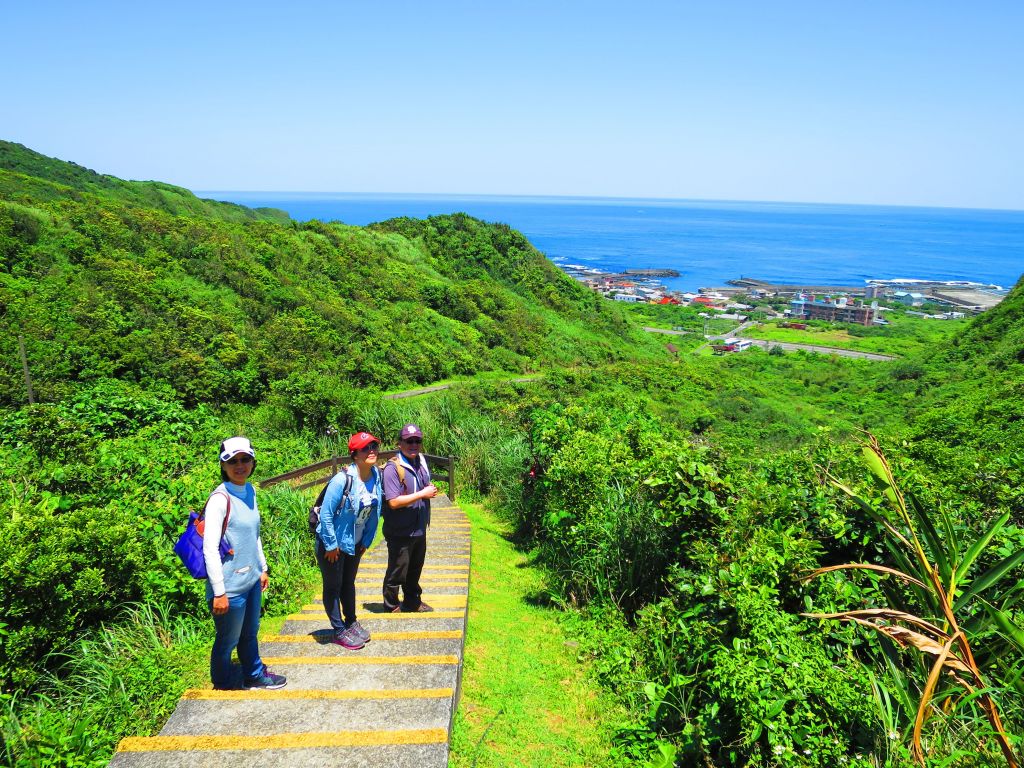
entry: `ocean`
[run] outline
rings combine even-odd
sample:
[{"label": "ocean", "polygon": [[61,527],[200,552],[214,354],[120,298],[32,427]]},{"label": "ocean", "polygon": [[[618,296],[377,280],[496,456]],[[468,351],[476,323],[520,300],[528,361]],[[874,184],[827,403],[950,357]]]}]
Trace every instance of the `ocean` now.
[{"label": "ocean", "polygon": [[524,233],[530,241],[556,263],[580,265],[612,272],[633,268],[678,270],[680,277],[658,279],[670,289],[682,291],[725,285],[728,279],[751,277],[778,283],[863,286],[866,279],[910,279],[970,281],[1012,287],[1024,273],[1024,211],[815,204],[551,197],[399,195],[203,191],[201,197],[283,209],[297,220],[319,219],[361,225],[400,216],[419,218],[462,211],[485,221],[505,223]]}]

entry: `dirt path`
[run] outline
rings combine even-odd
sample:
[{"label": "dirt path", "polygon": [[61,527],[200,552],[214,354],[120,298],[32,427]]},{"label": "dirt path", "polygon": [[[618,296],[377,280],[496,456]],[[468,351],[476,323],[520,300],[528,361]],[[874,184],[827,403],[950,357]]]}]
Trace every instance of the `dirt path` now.
[{"label": "dirt path", "polygon": [[[440,384],[384,395],[383,399],[401,399],[430,393],[447,389],[453,386],[465,382],[452,382],[454,383]],[[511,382],[518,383],[531,381],[539,378],[539,374],[537,375],[501,380],[501,384]]]}]

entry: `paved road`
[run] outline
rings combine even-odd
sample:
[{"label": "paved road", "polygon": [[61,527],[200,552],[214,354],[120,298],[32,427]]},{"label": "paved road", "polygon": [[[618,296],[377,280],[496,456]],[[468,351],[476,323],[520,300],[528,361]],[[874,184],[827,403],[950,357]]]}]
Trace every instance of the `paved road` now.
[{"label": "paved road", "polygon": [[787,351],[805,351],[823,354],[832,354],[840,356],[880,361],[891,361],[899,358],[888,355],[863,352],[833,347],[819,346],[814,345],[753,339],[745,337],[755,345],[768,349],[774,346],[778,346]]},{"label": "paved road", "polygon": [[[833,347],[805,344],[762,340],[742,337],[756,345],[766,349],[777,346],[787,351],[802,351],[878,361],[890,361],[899,359],[895,356],[857,351]],[[706,337],[709,343],[722,340],[731,337],[738,337],[746,329],[758,325],[757,321],[748,321],[727,334],[715,335],[710,335]],[[664,334],[683,335],[690,333],[686,331],[678,331],[649,327],[644,327],[645,331]]]},{"label": "paved road", "polygon": [[721,340],[728,338],[740,336],[744,330],[759,325],[757,321],[750,320],[743,323],[728,333],[717,335],[707,335],[708,341]]},{"label": "paved road", "polygon": [[[823,354],[832,354],[840,356],[880,361],[891,361],[899,358],[889,355],[863,352],[834,347],[797,343],[761,340],[748,337],[742,337],[767,350],[774,346],[778,346],[787,351],[804,351]],[[736,329],[732,335],[740,336],[745,329],[759,325],[757,321],[748,321]]]},{"label": "paved road", "polygon": [[689,331],[673,330],[651,327],[644,327],[643,330],[648,332],[665,334],[672,335],[689,335],[694,332]]}]

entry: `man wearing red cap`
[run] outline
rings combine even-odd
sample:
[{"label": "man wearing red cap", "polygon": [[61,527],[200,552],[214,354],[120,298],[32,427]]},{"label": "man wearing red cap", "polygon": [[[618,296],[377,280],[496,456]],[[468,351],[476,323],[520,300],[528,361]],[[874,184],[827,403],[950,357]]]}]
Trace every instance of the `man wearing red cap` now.
[{"label": "man wearing red cap", "polygon": [[[421,599],[422,591],[419,581],[425,559],[426,547],[426,531],[430,521],[430,499],[436,496],[438,491],[431,481],[430,472],[422,452],[422,432],[416,424],[406,424],[400,431],[398,437],[399,454],[387,463],[382,474],[385,503],[383,531],[388,547],[388,565],[383,586],[384,605],[391,611],[428,612],[434,610]],[[398,600],[400,589],[404,597],[403,601]]]}]

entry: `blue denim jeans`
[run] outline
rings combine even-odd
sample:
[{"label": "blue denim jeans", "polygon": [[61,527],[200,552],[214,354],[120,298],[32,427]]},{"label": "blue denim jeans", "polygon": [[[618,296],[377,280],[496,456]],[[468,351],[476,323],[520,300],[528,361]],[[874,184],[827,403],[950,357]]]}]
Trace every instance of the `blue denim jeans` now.
[{"label": "blue denim jeans", "polygon": [[[263,663],[259,655],[257,636],[260,622],[262,590],[258,580],[247,593],[229,597],[229,608],[226,614],[213,616],[216,632],[210,660],[211,678],[214,688],[222,689],[233,687],[231,664],[231,653],[237,646],[243,677],[247,679],[258,676],[263,671]],[[212,599],[209,603],[212,613]]]}]

